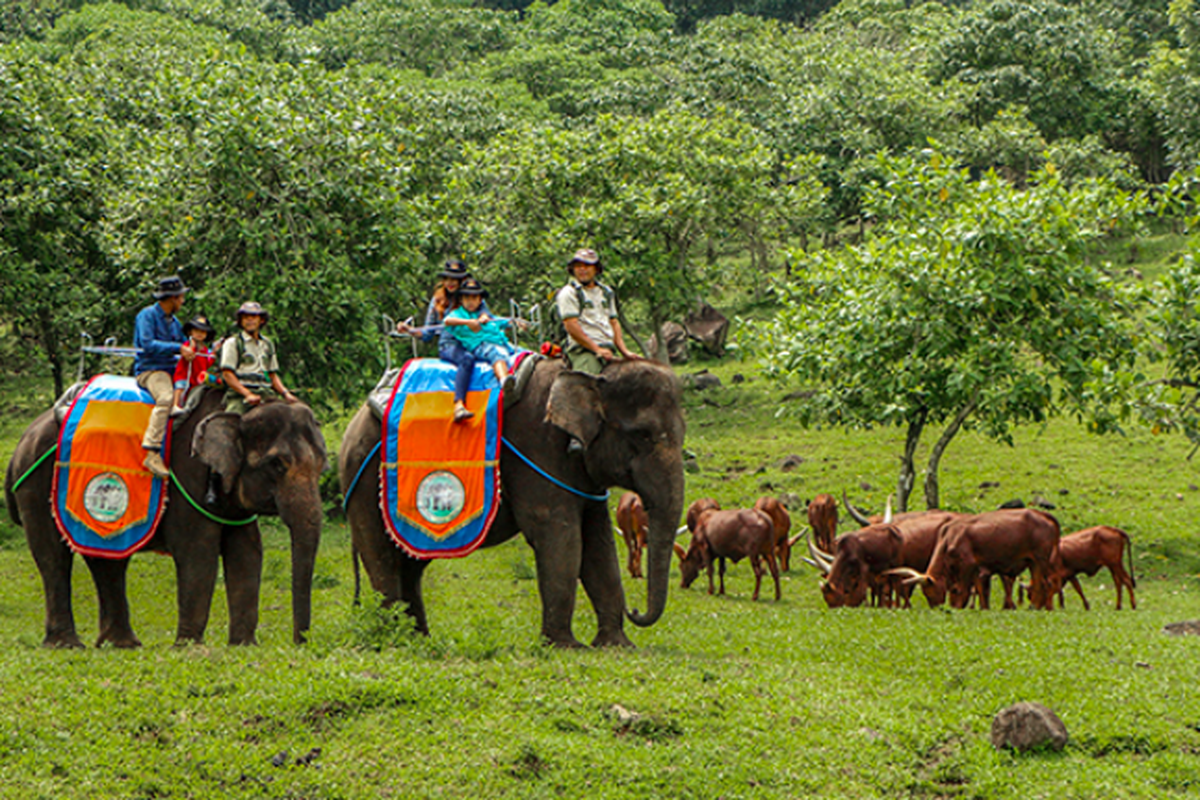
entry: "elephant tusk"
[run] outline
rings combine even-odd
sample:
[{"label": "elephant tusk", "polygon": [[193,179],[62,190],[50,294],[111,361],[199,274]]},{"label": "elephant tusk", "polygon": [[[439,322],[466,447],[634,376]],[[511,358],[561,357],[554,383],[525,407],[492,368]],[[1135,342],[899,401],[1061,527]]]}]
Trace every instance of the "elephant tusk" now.
[{"label": "elephant tusk", "polygon": [[864,527],[871,525],[870,520],[864,514],[849,503],[845,489],[843,491],[843,503],[847,511],[854,520]]}]

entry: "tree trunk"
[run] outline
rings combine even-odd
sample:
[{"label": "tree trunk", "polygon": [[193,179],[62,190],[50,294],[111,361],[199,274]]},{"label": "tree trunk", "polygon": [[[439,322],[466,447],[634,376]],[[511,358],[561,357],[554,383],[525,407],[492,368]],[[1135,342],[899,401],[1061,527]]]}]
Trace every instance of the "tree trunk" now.
[{"label": "tree trunk", "polygon": [[624,313],[622,306],[618,302],[617,307],[618,319],[624,336],[632,339],[643,355],[650,357],[647,346],[629,323]]},{"label": "tree trunk", "polygon": [[667,344],[666,339],[662,332],[662,326],[667,321],[661,310],[661,306],[650,303],[651,319],[654,328],[656,348],[655,353],[649,354],[651,358],[660,363],[666,365],[670,364]]},{"label": "tree trunk", "polygon": [[922,408],[910,422],[906,436],[906,442],[897,489],[897,496],[896,513],[904,513],[907,509],[907,501],[915,482],[915,452],[920,440],[928,413]]},{"label": "tree trunk", "polygon": [[933,447],[928,462],[928,468],[925,483],[925,492],[926,504],[928,509],[940,508],[939,483],[938,479],[940,460],[946,448],[957,433],[966,419],[977,407],[981,390],[978,388],[970,400],[958,413],[954,419],[941,435]]}]

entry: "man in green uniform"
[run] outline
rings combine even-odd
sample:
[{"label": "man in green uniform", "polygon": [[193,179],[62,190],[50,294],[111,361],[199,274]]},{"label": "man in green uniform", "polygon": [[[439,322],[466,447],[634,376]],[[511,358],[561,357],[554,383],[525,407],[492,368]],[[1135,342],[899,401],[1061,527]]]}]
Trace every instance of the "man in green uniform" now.
[{"label": "man in green uniform", "polygon": [[573,277],[557,294],[556,301],[559,314],[568,335],[566,357],[572,369],[591,374],[599,374],[606,365],[620,357],[630,359],[638,357],[626,347],[618,317],[614,291],[597,280],[603,269],[598,255],[593,249],[576,250],[568,265],[568,271]]},{"label": "man in green uniform", "polygon": [[219,366],[227,388],[224,404],[226,412],[242,414],[266,400],[281,399],[289,403],[297,402],[297,398],[283,385],[278,375],[279,368],[274,344],[261,333],[270,316],[258,302],[249,301],[242,304],[237,311],[237,324],[241,330],[235,335],[228,337],[221,348]]}]

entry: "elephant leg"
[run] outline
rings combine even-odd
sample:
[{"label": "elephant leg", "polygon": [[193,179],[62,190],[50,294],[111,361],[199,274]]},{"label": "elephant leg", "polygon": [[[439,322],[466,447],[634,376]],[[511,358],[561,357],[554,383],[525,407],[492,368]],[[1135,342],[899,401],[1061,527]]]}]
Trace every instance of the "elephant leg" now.
[{"label": "elephant leg", "polygon": [[[254,526],[228,526],[222,535],[220,553],[224,572],[229,622],[229,645],[256,645],[256,630],[258,622],[263,556],[263,548],[260,530]],[[244,530],[251,527],[252,531]]]},{"label": "elephant leg", "polygon": [[29,547],[42,579],[45,602],[45,631],[43,647],[85,647],[76,632],[72,606],[72,583],[73,553],[59,535],[49,514],[48,505],[43,501],[37,510],[27,503],[21,503],[20,510]]},{"label": "elephant leg", "polygon": [[547,507],[527,516],[528,520],[519,515],[517,521],[534,551],[539,591],[542,607],[542,639],[556,647],[569,648],[584,647],[573,635],[572,622],[581,570],[582,553],[580,512],[577,508],[553,509]]},{"label": "elephant leg", "polygon": [[399,563],[400,597],[401,601],[405,603],[405,613],[414,621],[414,630],[418,633],[425,635],[429,634],[427,619],[423,599],[421,583],[424,571],[430,562],[426,560],[415,559],[396,548],[397,559]]},{"label": "elephant leg", "polygon": [[[214,523],[205,522],[193,526],[172,541],[170,550],[175,562],[177,581],[177,600],[178,618],[176,644],[181,645],[189,642],[202,643],[210,614],[221,551],[220,541],[221,527]],[[256,522],[244,527],[254,529],[253,535],[258,535]],[[242,535],[251,535],[249,529]]]},{"label": "elephant leg", "polygon": [[126,585],[126,578],[129,559],[111,559],[84,557],[97,590],[99,613],[99,633],[96,644],[97,648],[107,642],[118,648],[140,647],[141,643],[132,630]]},{"label": "elephant leg", "polygon": [[[634,646],[623,631],[625,604],[618,556],[610,520],[603,504],[596,503],[584,510],[582,547],[581,582],[596,614],[598,629],[591,646]],[[637,547],[635,538],[633,548]]]}]

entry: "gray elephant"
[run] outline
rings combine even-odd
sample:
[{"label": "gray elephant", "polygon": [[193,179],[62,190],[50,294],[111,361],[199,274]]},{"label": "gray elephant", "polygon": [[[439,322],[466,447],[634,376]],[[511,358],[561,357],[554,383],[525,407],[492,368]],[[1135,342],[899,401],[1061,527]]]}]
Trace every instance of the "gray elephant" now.
[{"label": "gray elephant", "polygon": [[[504,411],[504,436],[513,445],[501,447],[501,506],[482,546],[500,545],[522,531],[534,552],[542,612],[541,637],[559,647],[581,647],[571,630],[578,582],[582,583],[599,621],[593,646],[632,646],[623,629],[625,615],[639,627],[656,623],[665,608],[672,548],[684,497],[682,454],[684,428],[677,379],[669,369],[645,360],[613,363],[600,378],[564,369],[561,360],[539,362],[518,400]],[[365,403],[347,427],[338,457],[343,493],[371,456],[346,504],[354,551],[362,560],[372,585],[387,604],[403,601],[419,632],[428,633],[420,579],[429,561],[414,559],[397,547],[384,529],[378,501],[378,455],[371,454],[381,435],[381,426]],[[512,447],[544,472],[571,487],[595,495],[614,485],[628,488],[642,496],[649,519],[646,613],[627,612],[608,504],[584,498],[555,485],[514,453]],[[584,453],[568,453],[569,436],[584,444]]]},{"label": "gray elephant", "polygon": [[[258,514],[278,515],[291,531],[293,638],[299,644],[310,626],[312,577],[323,515],[317,480],[328,463],[325,444],[313,412],[304,404],[267,403],[241,416],[219,412],[222,392],[209,390],[192,413],[174,432],[169,465],[187,497],[171,482],[164,515],[147,548],[172,555],[176,567],[178,620],[176,643],[203,642],[220,562],[223,562],[230,623],[229,644],[255,644],[263,553],[258,523],[237,524]],[[52,409],[39,416],[24,433],[6,470],[5,493],[10,516],[22,527],[43,582],[46,603],[45,646],[82,647],[76,631],[71,596],[73,554],[57,530],[49,505],[54,459],[43,461],[14,489],[15,483],[58,441],[59,425]],[[100,619],[97,646],[107,642],[120,648],[141,645],[131,626],[126,587],[127,560],[84,556],[97,589]],[[214,502],[205,503],[211,473],[216,473]]]}]

